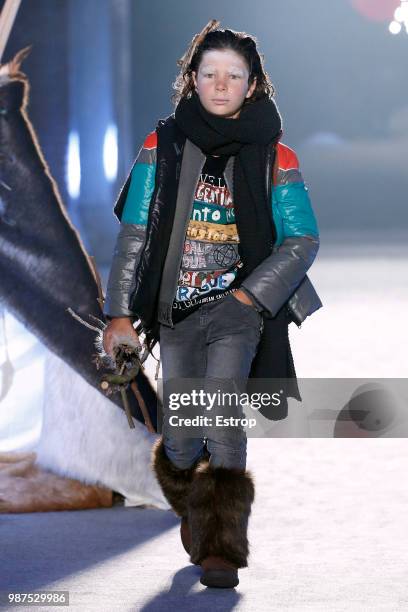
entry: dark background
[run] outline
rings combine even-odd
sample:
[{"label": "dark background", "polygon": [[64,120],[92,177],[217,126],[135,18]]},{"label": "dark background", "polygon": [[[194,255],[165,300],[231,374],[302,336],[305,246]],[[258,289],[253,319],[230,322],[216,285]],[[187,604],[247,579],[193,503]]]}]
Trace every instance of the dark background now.
[{"label": "dark background", "polygon": [[[175,62],[184,52],[192,38],[211,18],[219,19],[222,26],[245,31],[256,36],[268,71],[276,89],[276,99],[284,121],[283,142],[296,150],[319,223],[322,243],[368,241],[397,243],[407,239],[408,80],[407,69],[408,36],[404,31],[394,37],[387,29],[399,0],[307,0],[257,0],[242,2],[238,0],[209,0],[205,2],[149,0],[23,0],[3,58],[6,62],[22,47],[32,43],[33,50],[22,66],[30,80],[31,90],[28,112],[53,175],[57,181],[65,204],[89,251],[101,265],[107,265],[111,259],[117,223],[112,213],[113,203],[146,134],[155,128],[157,120],[174,112],[170,97],[178,68]],[[68,135],[73,129],[78,132],[81,144],[81,190],[78,198],[69,198],[66,180]],[[103,166],[103,139],[108,123],[116,124],[118,132],[118,177],[110,183],[105,176]]]}]

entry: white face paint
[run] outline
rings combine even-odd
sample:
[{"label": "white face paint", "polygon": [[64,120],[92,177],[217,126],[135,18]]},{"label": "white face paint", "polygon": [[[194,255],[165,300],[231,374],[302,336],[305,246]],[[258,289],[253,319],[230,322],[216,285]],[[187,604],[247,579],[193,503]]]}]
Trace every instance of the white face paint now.
[{"label": "white face paint", "polygon": [[248,85],[249,71],[245,60],[241,55],[230,49],[223,50],[211,50],[204,53],[197,73],[193,71],[193,78],[197,93],[204,108],[209,112],[225,118],[237,118],[246,98],[250,98],[256,86],[256,78],[249,88]]}]

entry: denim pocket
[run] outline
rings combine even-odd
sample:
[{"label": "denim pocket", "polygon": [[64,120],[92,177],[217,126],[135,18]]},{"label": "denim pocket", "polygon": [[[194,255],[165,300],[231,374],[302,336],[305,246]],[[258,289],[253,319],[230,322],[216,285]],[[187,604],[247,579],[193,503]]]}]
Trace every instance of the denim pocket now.
[{"label": "denim pocket", "polygon": [[235,302],[242,308],[245,310],[253,311],[258,317],[261,317],[261,314],[256,309],[253,305],[244,303],[237,298],[232,293],[227,296],[227,297],[231,299]]}]

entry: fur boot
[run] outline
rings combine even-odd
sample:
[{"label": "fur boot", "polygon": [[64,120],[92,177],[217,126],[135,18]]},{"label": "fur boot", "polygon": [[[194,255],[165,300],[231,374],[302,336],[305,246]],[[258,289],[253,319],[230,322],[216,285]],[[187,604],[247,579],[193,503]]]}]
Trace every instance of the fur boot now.
[{"label": "fur boot", "polygon": [[188,520],[191,528],[192,540],[190,558],[192,563],[201,564],[203,571],[200,582],[206,586],[219,587],[235,587],[239,582],[237,569],[248,566],[249,545],[247,537],[248,520],[255,494],[255,490],[252,474],[248,471],[236,468],[212,467],[208,461],[197,466],[188,496]]},{"label": "fur boot", "polygon": [[[180,530],[180,534],[183,546],[187,553],[190,554],[191,540],[191,531],[188,521],[187,498],[193,477],[195,469],[202,459],[197,460],[190,468],[185,469],[181,469],[173,464],[166,454],[162,436],[160,436],[154,443],[152,449],[152,468],[161,487],[164,495],[174,511],[181,519]],[[205,448],[203,459],[208,461],[209,453]]]}]

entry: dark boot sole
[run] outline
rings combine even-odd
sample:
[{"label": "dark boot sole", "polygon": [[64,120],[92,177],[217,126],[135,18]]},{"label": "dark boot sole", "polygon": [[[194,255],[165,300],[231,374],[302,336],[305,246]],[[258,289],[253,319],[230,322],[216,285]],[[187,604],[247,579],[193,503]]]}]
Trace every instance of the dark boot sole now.
[{"label": "dark boot sole", "polygon": [[208,570],[204,571],[200,579],[200,583],[207,587],[218,588],[232,588],[236,587],[239,583],[238,574],[237,570],[215,570]]}]

